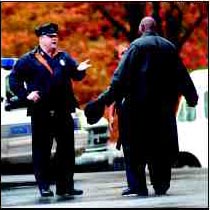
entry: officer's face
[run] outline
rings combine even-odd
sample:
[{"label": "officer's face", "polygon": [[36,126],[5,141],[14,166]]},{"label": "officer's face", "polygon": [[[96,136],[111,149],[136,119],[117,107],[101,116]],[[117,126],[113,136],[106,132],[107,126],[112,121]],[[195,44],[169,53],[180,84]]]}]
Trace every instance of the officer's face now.
[{"label": "officer's face", "polygon": [[40,37],[40,43],[44,46],[49,49],[56,49],[58,44],[58,36],[57,34],[54,34],[50,35],[44,35]]}]

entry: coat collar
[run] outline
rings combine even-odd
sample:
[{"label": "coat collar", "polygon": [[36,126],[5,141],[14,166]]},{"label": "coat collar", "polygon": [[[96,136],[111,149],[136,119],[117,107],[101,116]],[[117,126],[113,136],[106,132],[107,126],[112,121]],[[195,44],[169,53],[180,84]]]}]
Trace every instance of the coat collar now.
[{"label": "coat collar", "polygon": [[144,32],[142,35],[142,37],[147,36],[152,36],[150,35],[156,36],[159,34],[156,32]]}]

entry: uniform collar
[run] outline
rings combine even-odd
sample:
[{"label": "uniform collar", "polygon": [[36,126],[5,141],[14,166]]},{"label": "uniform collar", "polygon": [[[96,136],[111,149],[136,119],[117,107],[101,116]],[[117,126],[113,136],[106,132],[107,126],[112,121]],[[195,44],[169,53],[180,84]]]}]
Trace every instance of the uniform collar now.
[{"label": "uniform collar", "polygon": [[[43,56],[45,57],[49,57],[49,55],[45,52],[44,51],[40,46],[37,46],[34,51],[34,53],[39,53]],[[53,58],[58,54],[61,52],[63,52],[63,51],[59,49],[57,50],[56,51],[53,56],[52,58]]]}]

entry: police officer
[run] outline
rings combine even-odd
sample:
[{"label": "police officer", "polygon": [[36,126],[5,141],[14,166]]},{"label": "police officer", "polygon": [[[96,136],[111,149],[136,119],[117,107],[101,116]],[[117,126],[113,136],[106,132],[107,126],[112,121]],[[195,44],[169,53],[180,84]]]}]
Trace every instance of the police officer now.
[{"label": "police officer", "polygon": [[36,27],[35,32],[39,40],[39,45],[31,51],[26,53],[19,59],[10,75],[9,82],[12,91],[18,96],[19,100],[27,102],[28,106],[28,113],[31,117],[32,137],[32,155],[35,177],[42,197],[53,196],[54,194],[50,187],[51,181],[50,166],[51,150],[54,137],[57,144],[55,158],[55,170],[56,194],[61,196],[66,195],[80,195],[84,191],[75,189],[73,178],[75,161],[74,138],[74,124],[71,114],[78,105],[74,95],[71,80],[82,80],[85,75],[86,69],[91,66],[87,60],[79,64],[66,52],[58,49],[58,25],[54,23],[47,23]]},{"label": "police officer", "polygon": [[85,108],[85,113],[88,119],[94,119],[95,115],[93,110],[97,110],[97,107],[109,106],[120,98],[124,98],[121,107],[120,125],[121,127],[121,138],[126,166],[126,172],[128,187],[122,193],[123,196],[135,195],[142,196],[148,196],[148,190],[146,181],[145,166],[149,165],[150,178],[156,195],[164,195],[170,187],[171,173],[171,168],[173,163],[176,159],[179,151],[178,143],[175,108],[180,95],[184,96],[189,106],[195,106],[198,100],[198,96],[194,85],[173,44],[164,38],[159,36],[156,31],[156,21],[151,17],[144,17],[141,21],[139,27],[139,32],[143,35],[132,42],[122,58],[115,72],[110,85],[95,101],[91,101]]}]

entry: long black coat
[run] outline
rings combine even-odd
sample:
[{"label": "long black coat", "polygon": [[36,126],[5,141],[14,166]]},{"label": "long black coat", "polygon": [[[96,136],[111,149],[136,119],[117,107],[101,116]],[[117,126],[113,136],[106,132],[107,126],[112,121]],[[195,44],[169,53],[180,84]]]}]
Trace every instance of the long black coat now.
[{"label": "long black coat", "polygon": [[187,101],[190,106],[196,106],[198,98],[196,90],[186,68],[181,61],[173,44],[172,43],[153,32],[147,32],[131,43],[129,48],[120,62],[114,74],[109,88],[100,95],[99,99],[103,101],[108,106],[112,103],[120,98],[124,98],[122,114],[122,128],[124,137],[131,148],[131,154],[141,159],[146,157],[155,158],[159,156],[174,160],[179,152],[178,143],[175,111],[174,111],[179,95],[184,95]]}]

